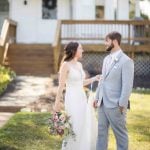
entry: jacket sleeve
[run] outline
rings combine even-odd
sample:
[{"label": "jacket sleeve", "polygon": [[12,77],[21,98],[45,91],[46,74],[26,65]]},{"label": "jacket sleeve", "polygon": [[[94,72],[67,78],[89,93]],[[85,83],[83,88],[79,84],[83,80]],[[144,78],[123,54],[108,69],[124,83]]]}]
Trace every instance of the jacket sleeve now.
[{"label": "jacket sleeve", "polygon": [[102,71],[102,78],[103,79],[99,80],[98,86],[96,90],[96,94],[95,99],[98,100],[99,100],[99,94],[101,85],[103,81],[104,73],[104,66],[106,59],[106,57],[105,57],[103,62]]},{"label": "jacket sleeve", "polygon": [[96,90],[96,94],[95,99],[98,100],[99,100],[99,96],[100,84],[100,80],[98,86]]},{"label": "jacket sleeve", "polygon": [[130,59],[129,59],[123,64],[122,71],[122,84],[121,95],[119,101],[119,106],[126,107],[127,107],[128,101],[129,98],[132,91],[133,84],[134,74],[134,64],[132,60]]}]

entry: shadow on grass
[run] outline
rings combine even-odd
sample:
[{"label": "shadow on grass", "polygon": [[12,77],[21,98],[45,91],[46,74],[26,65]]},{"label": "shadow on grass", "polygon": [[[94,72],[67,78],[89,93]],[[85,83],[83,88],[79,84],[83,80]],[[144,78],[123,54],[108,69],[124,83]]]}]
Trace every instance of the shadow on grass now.
[{"label": "shadow on grass", "polygon": [[18,150],[20,149],[13,148],[15,147],[5,146],[0,146],[0,150]]},{"label": "shadow on grass", "polygon": [[137,89],[139,88],[135,89],[134,88],[132,93],[145,94],[146,94],[150,95],[150,87],[149,89],[141,88]]}]

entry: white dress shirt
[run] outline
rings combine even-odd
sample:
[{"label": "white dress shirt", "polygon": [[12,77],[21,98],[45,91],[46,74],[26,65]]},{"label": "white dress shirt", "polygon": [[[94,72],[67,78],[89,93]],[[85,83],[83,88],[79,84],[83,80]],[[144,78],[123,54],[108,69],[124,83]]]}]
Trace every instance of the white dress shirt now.
[{"label": "white dress shirt", "polygon": [[107,74],[112,64],[122,50],[120,50],[122,49],[118,50],[109,54],[108,59],[107,58],[105,66],[106,72]]}]

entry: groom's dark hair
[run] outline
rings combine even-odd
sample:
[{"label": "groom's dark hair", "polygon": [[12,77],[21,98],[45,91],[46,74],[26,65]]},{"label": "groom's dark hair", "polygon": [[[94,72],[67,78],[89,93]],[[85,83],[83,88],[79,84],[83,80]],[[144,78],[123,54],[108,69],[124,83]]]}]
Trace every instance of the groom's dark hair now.
[{"label": "groom's dark hair", "polygon": [[121,34],[118,32],[114,31],[106,35],[106,41],[108,38],[112,40],[117,40],[119,45],[121,44]]}]

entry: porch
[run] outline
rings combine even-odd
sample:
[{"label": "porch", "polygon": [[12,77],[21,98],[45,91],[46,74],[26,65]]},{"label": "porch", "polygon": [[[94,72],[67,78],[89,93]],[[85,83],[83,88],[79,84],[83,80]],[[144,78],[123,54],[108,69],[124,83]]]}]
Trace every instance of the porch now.
[{"label": "porch", "polygon": [[[88,71],[90,75],[96,74],[101,72],[102,63],[103,59],[106,55],[104,41],[106,34],[112,31],[119,31],[122,35],[122,44],[121,46],[125,53],[126,53],[134,60],[135,64],[135,81],[136,79],[135,87],[141,85],[145,87],[150,87],[150,83],[148,82],[150,77],[150,20],[138,21],[129,21],[121,20],[123,21],[101,20],[59,20],[57,23],[57,27],[55,35],[55,41],[51,44],[24,44],[15,42],[16,34],[17,23],[12,23],[12,21],[7,20],[7,23],[11,26],[5,25],[5,30],[1,36],[1,50],[1,64],[9,66],[15,70],[17,74],[21,74],[40,75],[48,76],[53,73],[57,73],[59,66],[63,53],[63,49],[64,45],[70,41],[76,41],[80,42],[83,46],[85,53],[82,61],[84,69]],[[10,27],[13,26],[13,28]]]}]

